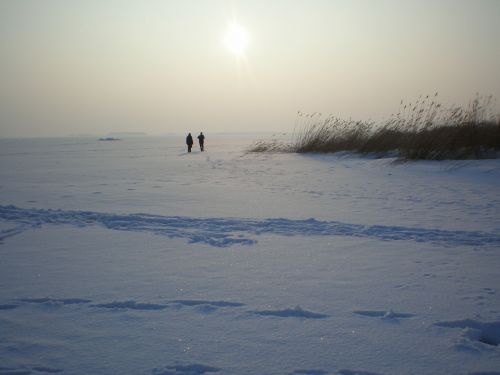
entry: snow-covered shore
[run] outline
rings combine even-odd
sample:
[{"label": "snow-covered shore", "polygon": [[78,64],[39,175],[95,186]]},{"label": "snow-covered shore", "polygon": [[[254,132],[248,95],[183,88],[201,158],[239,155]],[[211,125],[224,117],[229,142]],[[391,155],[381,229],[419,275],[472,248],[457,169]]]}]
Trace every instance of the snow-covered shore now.
[{"label": "snow-covered shore", "polygon": [[244,149],[254,140],[249,137],[207,137],[206,152],[185,153],[181,138],[150,138],[106,142],[88,139],[0,140],[0,374],[343,374],[500,374],[500,160],[394,163],[392,159],[374,159],[345,155],[245,154]]}]

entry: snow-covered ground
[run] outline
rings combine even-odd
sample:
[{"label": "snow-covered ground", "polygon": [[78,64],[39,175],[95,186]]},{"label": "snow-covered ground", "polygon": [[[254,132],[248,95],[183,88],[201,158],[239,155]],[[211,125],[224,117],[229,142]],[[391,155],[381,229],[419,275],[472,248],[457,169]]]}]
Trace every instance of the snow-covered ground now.
[{"label": "snow-covered ground", "polygon": [[397,163],[393,160],[341,155],[249,154],[243,152],[254,137],[207,137],[206,152],[185,153],[182,138],[140,138],[109,142],[88,139],[51,139],[0,140],[0,374],[110,374],[161,375],[292,374],[297,375],[500,374],[500,160]]}]

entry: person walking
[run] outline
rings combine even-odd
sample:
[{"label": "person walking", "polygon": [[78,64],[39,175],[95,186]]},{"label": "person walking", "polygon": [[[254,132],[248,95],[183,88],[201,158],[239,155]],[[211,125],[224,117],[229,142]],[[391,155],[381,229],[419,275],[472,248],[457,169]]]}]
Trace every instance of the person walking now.
[{"label": "person walking", "polygon": [[198,137],[197,137],[199,141],[200,149],[203,153],[204,149],[204,141],[205,137],[201,131]]},{"label": "person walking", "polygon": [[193,139],[191,134],[190,132],[186,138],[186,143],[188,147],[188,151],[190,154],[194,141],[193,143]]}]

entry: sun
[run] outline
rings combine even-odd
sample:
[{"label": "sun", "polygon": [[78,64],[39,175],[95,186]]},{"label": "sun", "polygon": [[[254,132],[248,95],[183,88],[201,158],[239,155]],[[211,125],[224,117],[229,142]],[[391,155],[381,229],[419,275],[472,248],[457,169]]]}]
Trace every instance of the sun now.
[{"label": "sun", "polygon": [[247,31],[244,27],[237,23],[233,23],[228,26],[224,38],[224,44],[229,51],[233,53],[237,57],[243,57],[247,49],[249,42],[249,35]]}]

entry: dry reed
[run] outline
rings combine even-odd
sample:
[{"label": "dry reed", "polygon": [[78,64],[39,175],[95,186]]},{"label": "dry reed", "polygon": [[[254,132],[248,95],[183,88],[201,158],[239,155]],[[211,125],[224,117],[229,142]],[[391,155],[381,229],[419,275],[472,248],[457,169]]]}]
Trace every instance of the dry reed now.
[{"label": "dry reed", "polygon": [[370,121],[358,121],[341,119],[333,116],[323,117],[318,113],[309,114],[297,113],[293,141],[288,145],[275,140],[258,142],[250,147],[249,152],[263,152],[332,153],[342,151],[348,151],[360,153],[372,153],[383,155],[396,152],[399,157],[405,160],[428,159],[436,160],[451,159],[474,159],[498,157],[500,150],[500,117],[492,112],[494,102],[491,96],[483,97],[478,95],[466,108],[457,107],[445,108],[436,101],[437,93],[433,96],[420,97],[417,101],[406,103],[401,101],[399,111],[381,124]]}]

